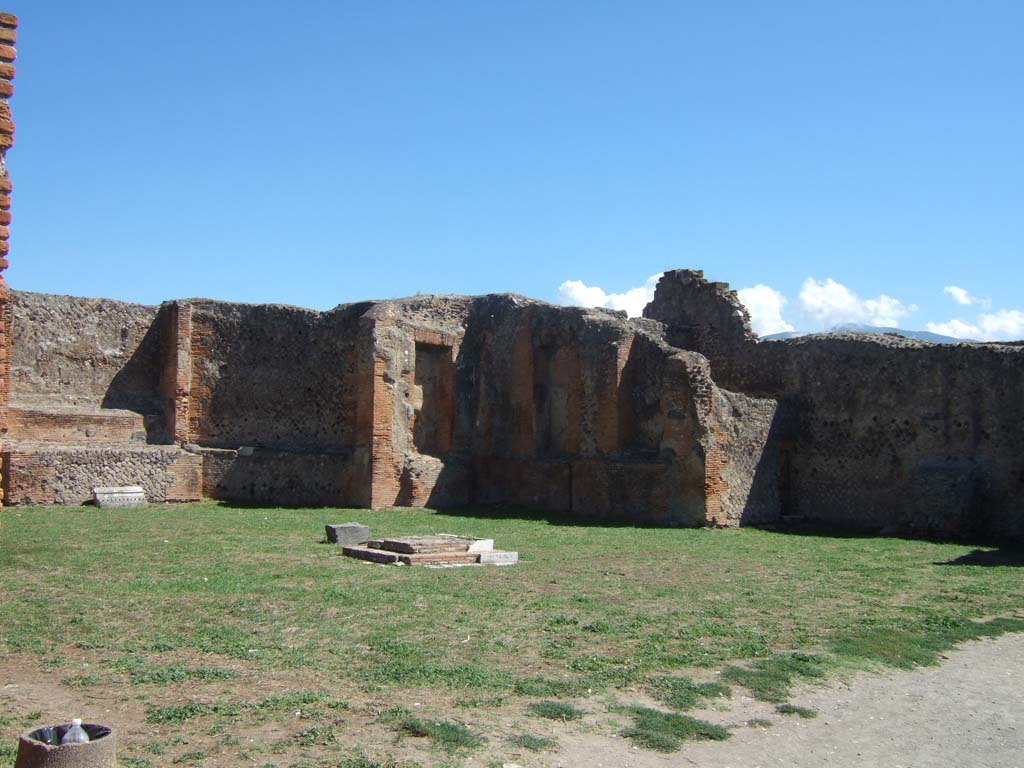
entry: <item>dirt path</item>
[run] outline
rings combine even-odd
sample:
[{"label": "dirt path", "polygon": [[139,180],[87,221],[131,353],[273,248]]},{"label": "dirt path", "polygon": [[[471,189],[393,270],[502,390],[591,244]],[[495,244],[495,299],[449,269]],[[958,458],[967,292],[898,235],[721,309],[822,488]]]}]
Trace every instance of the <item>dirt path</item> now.
[{"label": "dirt path", "polygon": [[626,740],[583,738],[568,744],[553,764],[567,767],[654,768],[697,766],[704,768],[840,768],[870,766],[893,768],[968,766],[975,768],[1015,768],[1024,765],[1024,634],[1010,634],[997,639],[973,642],[951,652],[940,667],[911,672],[860,674],[846,683],[836,683],[824,688],[803,688],[792,698],[793,703],[817,711],[817,718],[806,720],[776,714],[773,708],[749,699],[733,698],[728,711],[707,710],[694,715],[735,727],[756,717],[772,720],[772,727],[737,727],[732,737],[725,743],[695,743],[674,754],[662,755],[633,749]]}]

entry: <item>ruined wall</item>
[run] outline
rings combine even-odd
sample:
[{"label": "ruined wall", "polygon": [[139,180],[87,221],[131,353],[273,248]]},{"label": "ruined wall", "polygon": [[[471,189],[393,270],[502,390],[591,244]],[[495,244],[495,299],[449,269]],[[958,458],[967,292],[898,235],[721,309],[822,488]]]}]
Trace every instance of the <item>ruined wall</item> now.
[{"label": "ruined wall", "polygon": [[[667,272],[644,315],[666,322],[666,338],[707,356],[714,381],[729,390],[778,404],[771,413],[742,414],[733,422],[738,426],[771,419],[764,450],[739,474],[750,476],[751,488],[741,520],[760,520],[774,508],[783,516],[827,525],[948,536],[1024,536],[1024,349],[1007,345],[941,345],[876,334],[828,334],[783,341],[757,342],[735,309],[737,298],[724,284],[706,283],[696,271]],[[737,469],[744,460],[736,455],[733,465]],[[718,302],[718,310],[708,309],[708,302]]]},{"label": "ruined wall", "polygon": [[779,495],[779,450],[774,432],[778,403],[774,399],[753,397],[716,388],[710,428],[713,445],[706,462],[706,492],[711,508],[708,518],[719,525],[764,524],[777,522],[783,511]]},{"label": "ruined wall", "polygon": [[356,348],[360,307],[346,308],[327,313],[282,306],[244,305],[201,300],[189,302],[191,317],[189,364],[191,368],[187,403],[188,440],[204,446],[230,448],[249,446],[299,450],[337,450],[354,445],[357,393]]},{"label": "ruined wall", "polygon": [[325,314],[280,307],[255,307],[214,302],[178,302],[163,319],[162,392],[175,424],[187,423],[182,439],[203,449],[205,494],[249,501],[279,499],[281,503],[450,506],[474,502],[521,505],[591,515],[683,525],[738,522],[750,487],[740,471],[752,446],[767,437],[766,418],[743,427],[732,421],[738,412],[759,412],[753,398],[724,399],[712,382],[705,358],[664,344],[659,323],[627,320],[621,313],[556,307],[512,296],[464,297],[426,296],[347,307]]},{"label": "ruined wall", "polygon": [[943,535],[1024,535],[1024,361],[1024,350],[998,345],[934,345],[889,337],[833,336],[789,341],[772,350],[786,394],[781,400],[779,432],[786,442],[787,512],[836,525],[851,525]]},{"label": "ruined wall", "polygon": [[269,505],[335,506],[359,505],[364,498],[368,472],[366,461],[368,454],[349,451],[331,452],[290,452],[256,449],[251,452],[221,449],[202,449],[202,490],[205,497]]},{"label": "ruined wall", "polygon": [[705,461],[709,448],[710,399],[697,396],[714,392],[703,358],[668,347],[659,340],[660,327],[628,320],[621,313],[555,307],[506,295],[480,298],[472,307],[456,370],[456,410],[454,443],[473,468],[475,500],[491,503],[520,505],[615,519],[627,519],[673,525],[695,525],[710,521],[705,479]]},{"label": "ruined wall", "polygon": [[5,489],[12,502],[22,504],[56,504],[79,505],[92,499],[92,486],[138,485],[144,487],[148,501],[193,501],[201,498],[202,458],[171,447],[164,448],[152,447],[130,450],[77,445],[73,446],[36,446],[32,450],[16,449],[3,453]]},{"label": "ruined wall", "polygon": [[[132,478],[159,498],[208,496],[263,503],[379,506],[495,503],[670,525],[735,525],[798,518],[830,525],[949,535],[1023,535],[1024,466],[1024,348],[1008,345],[941,346],[883,336],[833,335],[758,343],[729,287],[684,271],[666,274],[643,321],[610,311],[557,307],[515,296],[456,297],[428,296],[344,306],[329,312],[195,300],[154,307],[18,293],[12,299],[14,393],[6,458],[14,477],[8,485],[16,501],[80,499],[86,484]],[[147,453],[147,441],[186,444],[181,447]]]},{"label": "ruined wall", "polygon": [[711,443],[704,418],[696,416],[693,391],[714,392],[702,357],[672,349],[660,341],[658,324],[629,321],[621,313],[556,307],[514,296],[428,297],[377,303],[361,320],[372,328],[372,343],[362,350],[367,376],[360,388],[370,403],[361,408],[361,430],[372,433],[371,506],[412,505],[448,506],[470,502],[512,504],[612,518],[656,521],[668,524],[696,524],[708,521],[704,460]]},{"label": "ruined wall", "polygon": [[11,369],[11,404],[25,406],[51,404],[95,408],[119,408],[150,412],[159,412],[159,334],[155,322],[159,308],[101,299],[91,299],[14,291],[11,295],[12,332]]},{"label": "ruined wall", "polygon": [[683,349],[697,351],[711,361],[715,380],[718,385],[733,391],[743,391],[743,386],[737,376],[736,366],[744,366],[745,357],[757,338],[750,326],[749,314],[736,293],[726,283],[706,281],[700,270],[673,270],[664,273],[657,286],[655,300],[648,304],[644,311],[644,317],[659,321],[665,325],[665,339],[670,345]]},{"label": "ruined wall", "polygon": [[161,351],[159,308],[106,300],[11,292],[11,395],[5,411],[6,440],[2,453],[5,492],[11,503],[48,503],[79,504],[91,499],[91,487],[105,485],[142,485],[151,501],[200,499],[202,460],[177,448],[152,445],[168,442],[159,394]]},{"label": "ruined wall", "polygon": [[204,448],[204,494],[215,498],[288,504],[369,505],[371,433],[360,427],[360,413],[373,408],[363,386],[369,381],[366,349],[372,344],[371,330],[361,318],[373,304],[347,305],[325,313],[284,306],[244,305],[201,300],[168,304],[164,326],[162,392],[169,432],[180,442]]},{"label": "ruined wall", "polygon": [[361,347],[361,395],[358,430],[371,447],[371,474],[368,502],[369,506],[416,505],[449,506],[469,502],[471,481],[460,458],[453,454],[453,415],[457,394],[454,387],[455,367],[471,299],[464,297],[424,296],[377,303],[360,318],[366,343]]}]

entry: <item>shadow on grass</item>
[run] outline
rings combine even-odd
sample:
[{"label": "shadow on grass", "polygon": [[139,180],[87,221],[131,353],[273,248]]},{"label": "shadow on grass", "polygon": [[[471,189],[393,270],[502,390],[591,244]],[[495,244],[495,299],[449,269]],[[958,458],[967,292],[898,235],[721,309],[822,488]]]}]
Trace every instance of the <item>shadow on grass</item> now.
[{"label": "shadow on grass", "polygon": [[[662,529],[673,527],[684,527],[621,519],[601,518],[586,516],[576,513],[538,510],[533,508],[510,506],[470,505],[439,509],[431,508],[421,508],[440,518],[458,518],[488,520],[518,520],[544,522],[553,526]],[[360,508],[310,504],[296,504],[274,503],[272,507],[264,503],[241,500],[217,500],[210,503],[219,508],[234,510],[247,510],[265,512],[269,509],[322,511],[343,510],[355,517],[361,512],[374,512],[389,511],[389,508],[374,510]],[[410,510],[405,507],[396,507],[392,510]]]},{"label": "shadow on grass", "polygon": [[[791,536],[836,539],[898,539],[936,543],[951,543],[977,547],[975,551],[949,561],[933,563],[937,565],[1005,566],[1015,567],[1024,566],[1024,541],[1009,543],[991,538],[967,535],[957,536],[937,536],[902,532],[898,533],[883,533],[878,530],[810,522],[802,522],[795,524],[752,524],[743,527]],[[660,529],[684,527],[694,527],[616,518],[601,518],[565,511],[549,511],[526,507],[472,504],[467,506],[425,510],[439,518],[478,520],[515,520],[541,522],[551,526],[585,528]],[[343,509],[354,518],[362,509],[324,505],[295,505],[281,504],[274,507],[284,510],[330,511]],[[212,503],[217,507],[234,510],[248,510],[266,512],[269,508],[264,504],[247,501],[218,500]],[[326,538],[321,538],[318,543],[327,544]]]},{"label": "shadow on grass", "polygon": [[818,521],[804,521],[797,523],[765,523],[746,526],[751,528],[794,536],[836,539],[875,539],[902,540],[946,544],[954,544],[1014,550],[1018,551],[1024,561],[1024,540],[1010,539],[1008,544],[1007,537],[998,537],[992,534],[982,534],[966,531],[958,534],[948,533],[943,535],[925,532],[905,531],[891,531],[874,527],[852,526],[848,524],[834,524]]},{"label": "shadow on grass", "polygon": [[433,510],[438,517],[467,518],[486,520],[518,520],[543,522],[553,526],[623,528],[663,529],[677,527],[686,527],[616,518],[602,518],[587,516],[579,513],[537,510],[531,507],[471,505],[469,506]]},{"label": "shadow on grass", "polygon": [[948,561],[932,563],[936,565],[1003,567],[1024,567],[1024,549],[1013,548],[1011,549],[997,549],[993,550],[979,549]]},{"label": "shadow on grass", "polygon": [[212,505],[222,509],[239,510],[248,510],[265,512],[269,510],[277,509],[290,511],[295,510],[325,511],[341,509],[358,511],[362,511],[351,507],[340,507],[336,505],[322,504],[294,504],[276,501],[271,503],[256,501],[218,499],[220,500],[207,500],[199,503]]}]

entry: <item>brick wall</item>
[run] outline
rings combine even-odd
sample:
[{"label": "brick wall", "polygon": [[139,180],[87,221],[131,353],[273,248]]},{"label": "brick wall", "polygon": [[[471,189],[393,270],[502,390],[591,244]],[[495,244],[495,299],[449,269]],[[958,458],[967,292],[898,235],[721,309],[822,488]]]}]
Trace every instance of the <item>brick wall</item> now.
[{"label": "brick wall", "polygon": [[[356,441],[358,312],[342,309],[325,314],[291,307],[231,304],[197,299],[190,303],[190,342],[187,352],[173,344],[166,345],[179,356],[178,370],[186,364],[192,368],[189,377],[176,380],[176,392],[187,390],[187,439],[209,447],[262,446],[275,449],[332,450],[351,447]],[[185,405],[179,402],[176,421],[184,417]],[[170,375],[166,373],[164,391],[170,393]],[[178,329],[185,324],[179,316]]]},{"label": "brick wall", "polygon": [[495,296],[477,300],[467,318],[461,358],[456,368],[456,445],[473,469],[472,498],[487,503],[521,505],[609,518],[639,520],[675,525],[693,525],[705,521],[704,467],[705,422],[697,418],[691,392],[714,388],[699,355],[678,352],[658,339],[657,326],[637,324],[616,313],[554,307],[512,297]]},{"label": "brick wall", "polygon": [[291,452],[260,449],[249,455],[241,455],[235,450],[202,450],[202,494],[208,497],[274,505],[316,505],[343,506],[356,504],[366,479],[365,458],[353,451],[325,452]]},{"label": "brick wall", "polygon": [[[10,395],[11,319],[10,292],[2,274],[8,265],[12,186],[5,164],[6,153],[13,146],[15,128],[9,101],[14,89],[15,63],[18,19],[12,14],[0,13],[0,436],[6,429],[5,409]],[[3,505],[2,478],[0,478],[0,509]]]}]

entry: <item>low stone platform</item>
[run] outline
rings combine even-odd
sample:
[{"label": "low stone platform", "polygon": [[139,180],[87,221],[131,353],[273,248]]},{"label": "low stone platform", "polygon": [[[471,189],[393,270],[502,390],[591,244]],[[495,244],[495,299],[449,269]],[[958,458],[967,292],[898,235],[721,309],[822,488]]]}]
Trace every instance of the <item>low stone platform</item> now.
[{"label": "low stone platform", "polygon": [[7,486],[5,504],[58,504],[77,505],[94,501],[93,488],[100,486],[141,486],[149,502],[180,501],[195,501],[202,498],[203,458],[172,445],[150,445],[137,441],[84,444],[36,441],[6,440],[0,457]]},{"label": "low stone platform", "polygon": [[376,563],[398,565],[444,567],[472,565],[512,565],[518,561],[518,552],[493,550],[493,540],[458,536],[450,534],[438,534],[429,536],[412,536],[370,540],[363,546],[344,546],[342,550],[344,555]]}]

